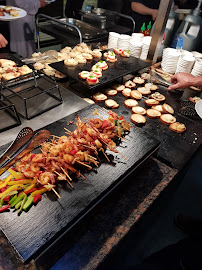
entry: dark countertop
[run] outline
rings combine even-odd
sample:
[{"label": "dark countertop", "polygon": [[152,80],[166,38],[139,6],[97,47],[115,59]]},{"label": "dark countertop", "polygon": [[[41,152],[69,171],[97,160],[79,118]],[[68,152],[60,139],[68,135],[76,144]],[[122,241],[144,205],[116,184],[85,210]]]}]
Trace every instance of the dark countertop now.
[{"label": "dark countertop", "polygon": [[[178,171],[168,166],[154,157],[151,157],[134,173],[130,175],[122,185],[117,189],[100,204],[86,217],[69,232],[65,235],[47,251],[26,266],[25,266],[2,232],[0,234],[0,269],[50,269],[57,261],[57,266],[61,267],[67,264],[69,269],[73,270],[80,269],[95,269],[112,251],[127,234],[131,228],[135,227],[152,204],[173,179]],[[67,97],[73,95],[67,89],[68,93],[63,87],[62,95]],[[84,107],[87,105],[80,98],[77,103]],[[36,126],[36,129],[41,128]],[[37,122],[37,118],[34,121],[33,121]],[[72,107],[70,103],[70,109]],[[65,109],[63,104],[64,112]]]}]

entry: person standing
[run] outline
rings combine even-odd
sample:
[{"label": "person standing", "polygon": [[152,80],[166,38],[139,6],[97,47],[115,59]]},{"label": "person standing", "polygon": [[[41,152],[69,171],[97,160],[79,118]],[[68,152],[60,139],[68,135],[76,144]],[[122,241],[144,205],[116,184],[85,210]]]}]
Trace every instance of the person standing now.
[{"label": "person standing", "polygon": [[39,8],[42,7],[46,6],[48,4],[43,0],[7,0],[7,5],[14,6],[23,9],[28,13],[25,17],[21,18],[15,20],[10,22],[10,47],[11,51],[18,53],[20,56],[24,57],[28,57],[32,55],[36,50],[35,39],[34,41],[35,21],[35,16],[38,11]]},{"label": "person standing", "polygon": [[131,2],[131,15],[135,21],[135,32],[139,32],[141,27],[145,21],[145,23],[146,27],[148,25],[150,21],[154,22],[156,19],[158,12],[158,10],[160,3],[161,0],[130,0]]}]

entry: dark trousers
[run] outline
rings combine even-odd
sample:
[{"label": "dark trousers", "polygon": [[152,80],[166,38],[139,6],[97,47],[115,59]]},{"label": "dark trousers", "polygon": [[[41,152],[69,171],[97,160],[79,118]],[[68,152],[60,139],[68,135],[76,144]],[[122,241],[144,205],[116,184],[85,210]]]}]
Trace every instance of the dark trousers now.
[{"label": "dark trousers", "polygon": [[82,9],[82,7],[84,0],[67,0],[65,10],[65,14],[67,18],[71,18],[80,19],[79,9],[80,10]]}]

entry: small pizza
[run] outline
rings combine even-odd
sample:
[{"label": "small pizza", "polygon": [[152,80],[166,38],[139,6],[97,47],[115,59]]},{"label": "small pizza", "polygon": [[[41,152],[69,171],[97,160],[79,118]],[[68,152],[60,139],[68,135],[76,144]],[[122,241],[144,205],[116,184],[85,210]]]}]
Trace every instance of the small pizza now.
[{"label": "small pizza", "polygon": [[142,107],[138,106],[134,107],[132,107],[132,113],[135,114],[145,115],[146,114],[146,110]]},{"label": "small pizza", "polygon": [[2,75],[2,80],[6,81],[9,80],[15,79],[20,76],[21,76],[21,74],[17,72],[12,72],[14,73],[10,72],[12,73],[6,73]]},{"label": "small pizza", "polygon": [[92,52],[92,56],[95,58],[101,58],[102,57],[102,53],[101,53],[100,49],[94,49]]},{"label": "small pizza", "polygon": [[116,48],[112,50],[116,53],[114,54],[121,54],[122,52],[122,50],[117,48]]},{"label": "small pizza", "polygon": [[103,70],[109,69],[108,68],[108,63],[107,65],[106,61],[103,61],[101,60],[96,64],[100,66],[99,67]]},{"label": "small pizza", "polygon": [[120,54],[121,56],[125,57],[129,57],[130,55],[130,50],[122,50]]},{"label": "small pizza", "polygon": [[135,88],[136,84],[132,81],[130,80],[125,82],[125,87],[130,88],[130,89]]},{"label": "small pizza", "polygon": [[169,105],[165,103],[162,105],[163,111],[163,113],[174,114],[174,109]]},{"label": "small pizza", "polygon": [[140,77],[134,77],[133,82],[140,85],[140,84],[144,84],[145,82],[145,80]]},{"label": "small pizza", "polygon": [[97,70],[103,71],[102,70],[102,69],[99,64],[94,64],[96,65],[93,65],[91,69],[92,71]]},{"label": "small pizza", "polygon": [[124,90],[125,86],[126,85],[116,84],[111,87],[119,92],[122,92]]},{"label": "small pizza", "polygon": [[77,60],[79,64],[86,64],[87,61],[86,58],[85,58],[81,55],[77,55],[76,57],[76,61]]},{"label": "small pizza", "polygon": [[169,128],[173,131],[177,133],[182,133],[186,130],[186,126],[182,123],[176,122],[171,124],[170,124]]},{"label": "small pizza", "polygon": [[66,75],[56,70],[55,73],[55,77],[61,79],[66,78]]},{"label": "small pizza", "polygon": [[150,108],[158,111],[162,113],[163,113],[163,106],[161,105],[154,105],[156,106],[153,106]]},{"label": "small pizza", "polygon": [[101,78],[102,76],[102,71],[99,69],[94,69],[92,72],[92,74],[96,76],[97,78]]},{"label": "small pizza", "polygon": [[90,74],[90,72],[88,71],[83,71],[79,73],[79,77],[82,79],[86,79]]},{"label": "small pizza", "polygon": [[145,100],[145,104],[148,106],[152,106],[160,104],[159,103],[159,101],[152,98],[153,99],[147,99]]},{"label": "small pizza", "polygon": [[149,88],[143,87],[138,87],[137,90],[143,95],[147,95],[151,94],[151,92]]},{"label": "small pizza", "polygon": [[138,125],[145,124],[146,120],[146,119],[143,115],[137,114],[132,114],[131,116],[131,120],[133,123]]},{"label": "small pizza", "polygon": [[151,94],[151,98],[155,99],[160,102],[165,100],[165,96],[159,93],[160,92],[156,92]]},{"label": "small pizza", "polygon": [[32,73],[33,70],[28,67],[27,65],[24,65],[18,68],[18,72],[22,75],[26,75],[27,74]]},{"label": "small pizza", "polygon": [[102,102],[106,100],[107,100],[107,96],[102,93],[98,92],[97,93],[93,95],[93,100],[95,100],[97,102]]},{"label": "small pizza", "polygon": [[119,104],[115,101],[111,99],[107,99],[106,101],[105,99],[105,106],[107,106],[109,108],[114,108],[114,109],[119,107]]},{"label": "small pizza", "polygon": [[140,100],[142,98],[142,94],[137,90],[132,90],[130,94],[131,98]]},{"label": "small pizza", "polygon": [[94,85],[98,83],[99,83],[99,81],[97,77],[98,76],[96,76],[92,74],[90,74],[86,79],[86,83],[89,85]]},{"label": "small pizza", "polygon": [[131,93],[131,89],[129,88],[124,88],[124,91],[123,89],[122,93],[125,97],[129,98]]},{"label": "small pizza", "polygon": [[161,122],[162,122],[168,125],[172,124],[176,122],[176,119],[173,115],[169,114],[162,114],[160,117]]},{"label": "small pizza", "polygon": [[132,99],[128,99],[124,101],[124,103],[125,107],[130,108],[134,107],[138,105],[138,102],[136,100]]},{"label": "small pizza", "polygon": [[109,51],[107,55],[107,59],[106,60],[110,62],[116,62],[117,60],[115,53],[111,51]]},{"label": "small pizza", "polygon": [[93,58],[93,56],[89,53],[82,53],[82,55],[86,60],[91,61]]},{"label": "small pizza", "polygon": [[148,109],[146,113],[149,118],[158,118],[162,115],[161,114],[159,111],[152,109]]},{"label": "small pizza", "polygon": [[107,96],[114,96],[118,93],[117,90],[111,89],[107,89],[104,91]]}]

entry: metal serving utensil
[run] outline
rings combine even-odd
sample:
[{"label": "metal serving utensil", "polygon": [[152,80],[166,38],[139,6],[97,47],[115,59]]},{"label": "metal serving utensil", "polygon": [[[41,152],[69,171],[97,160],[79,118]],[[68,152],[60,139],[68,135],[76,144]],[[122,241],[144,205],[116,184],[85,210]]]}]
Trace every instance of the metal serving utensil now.
[{"label": "metal serving utensil", "polygon": [[21,129],[16,138],[13,142],[0,157],[0,164],[1,164],[13,154],[18,150],[26,143],[32,138],[33,134],[33,130],[29,127],[23,127],[25,128]]},{"label": "metal serving utensil", "polygon": [[16,156],[11,159],[4,167],[0,169],[0,175],[1,175],[7,170],[17,161],[27,154],[31,152],[33,150],[39,146],[45,141],[49,139],[51,135],[49,131],[47,130],[42,130],[38,132],[37,132],[30,142],[27,144],[26,148],[22,151]]}]

